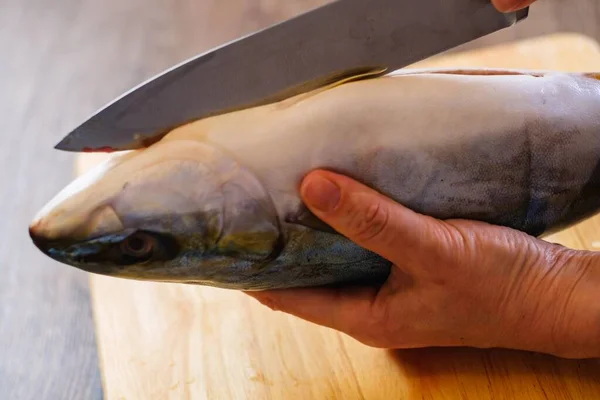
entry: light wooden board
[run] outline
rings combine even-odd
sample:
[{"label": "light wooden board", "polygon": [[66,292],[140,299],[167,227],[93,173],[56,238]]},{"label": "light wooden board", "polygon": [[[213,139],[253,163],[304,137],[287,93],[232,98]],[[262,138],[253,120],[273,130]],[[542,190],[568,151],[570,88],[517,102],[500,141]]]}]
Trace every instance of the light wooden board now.
[{"label": "light wooden board", "polygon": [[[344,399],[423,398],[532,399],[555,398],[600,398],[600,360],[565,360],[543,355],[508,350],[430,349],[387,351],[369,348],[341,334],[280,313],[272,312],[239,292],[205,287],[131,281],[91,275],[93,302],[105,392],[108,399],[241,399],[340,398]],[[577,35],[555,35],[467,53],[437,57],[417,66],[473,66],[551,69],[569,71],[600,71],[600,47],[593,40]],[[600,241],[600,216],[547,239],[575,248],[593,249]],[[81,174],[106,156],[86,154],[78,157],[76,171]]]}]

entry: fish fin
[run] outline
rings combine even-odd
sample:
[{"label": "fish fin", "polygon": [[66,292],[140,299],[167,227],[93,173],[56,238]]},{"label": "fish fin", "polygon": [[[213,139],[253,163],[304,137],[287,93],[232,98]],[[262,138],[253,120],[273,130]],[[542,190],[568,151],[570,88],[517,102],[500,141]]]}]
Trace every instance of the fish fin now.
[{"label": "fish fin", "polygon": [[299,225],[322,232],[338,234],[332,227],[321,220],[312,213],[305,205],[301,205],[299,210],[297,212],[290,214],[286,216],[285,221],[287,223]]},{"label": "fish fin", "polygon": [[[293,90],[302,93],[280,101],[277,108],[288,108],[306,99],[344,84],[360,80],[373,79],[385,75],[387,72],[387,68],[383,67],[379,67],[375,68],[371,67],[362,67],[348,70],[340,73],[336,73],[322,78],[322,82],[318,84],[319,88],[309,91],[301,89],[303,85],[294,88]],[[316,82],[312,81],[309,85],[314,86]]]}]

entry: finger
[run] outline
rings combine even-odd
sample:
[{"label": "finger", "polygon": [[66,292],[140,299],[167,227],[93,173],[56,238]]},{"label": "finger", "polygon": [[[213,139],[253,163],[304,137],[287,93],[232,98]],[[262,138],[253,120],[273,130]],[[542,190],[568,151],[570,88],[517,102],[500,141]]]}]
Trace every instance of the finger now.
[{"label": "finger", "polygon": [[492,0],[492,4],[501,12],[510,12],[519,10],[528,6],[535,2],[535,0]]},{"label": "finger", "polygon": [[335,329],[348,334],[352,334],[366,330],[366,321],[371,320],[373,315],[373,305],[378,291],[374,288],[363,287],[354,289],[305,288],[249,292],[244,292],[273,310],[284,312],[313,323]]},{"label": "finger", "polygon": [[433,218],[416,213],[358,182],[342,175],[326,171],[314,171],[306,176],[301,186],[301,194],[308,208],[319,218],[331,226],[337,231],[364,248],[368,249],[397,264],[405,264],[413,258],[422,262],[429,252],[439,250],[440,234],[444,232],[441,222]]}]

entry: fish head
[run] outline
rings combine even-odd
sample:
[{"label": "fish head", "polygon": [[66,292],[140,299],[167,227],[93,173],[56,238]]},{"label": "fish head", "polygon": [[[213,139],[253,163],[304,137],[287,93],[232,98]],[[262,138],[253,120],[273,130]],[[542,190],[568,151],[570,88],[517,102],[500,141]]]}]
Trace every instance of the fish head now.
[{"label": "fish head", "polygon": [[277,214],[269,195],[255,174],[240,165],[222,151],[203,143],[189,140],[177,140],[157,143],[148,148],[117,155],[79,177],[61,191],[39,212],[29,227],[30,237],[39,250],[55,260],[92,273],[142,280],[207,283],[234,280],[242,273],[251,273],[254,267],[276,255],[281,241],[281,231]]}]

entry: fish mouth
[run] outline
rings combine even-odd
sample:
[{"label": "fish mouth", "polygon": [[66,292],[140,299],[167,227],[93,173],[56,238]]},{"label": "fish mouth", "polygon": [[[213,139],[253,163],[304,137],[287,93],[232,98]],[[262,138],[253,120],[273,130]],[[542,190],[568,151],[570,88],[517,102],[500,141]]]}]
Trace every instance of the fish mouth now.
[{"label": "fish mouth", "polygon": [[34,226],[29,226],[29,235],[33,243],[39,250],[45,254],[47,254],[48,250],[53,246],[53,241],[48,239],[42,235],[37,232]]},{"label": "fish mouth", "polygon": [[[180,253],[180,247],[175,237],[165,234],[154,233],[132,228],[109,234],[82,239],[76,239],[72,237],[54,238],[49,238],[33,225],[29,229],[29,234],[34,245],[45,255],[58,262],[91,273],[114,277],[125,277],[139,279],[161,278],[170,276],[163,266],[175,257]],[[135,244],[141,238],[150,238],[154,245],[151,250],[138,253],[134,255],[124,252],[122,245],[125,240],[130,245]]]},{"label": "fish mouth", "polygon": [[33,225],[29,229],[29,235],[35,247],[45,255],[56,261],[82,270],[87,272],[113,276],[118,272],[118,268],[106,264],[102,262],[102,255],[107,245],[122,239],[130,233],[125,233],[117,235],[111,235],[108,240],[91,240],[80,242],[67,239],[50,239],[37,231]]},{"label": "fish mouth", "polygon": [[54,239],[50,239],[36,231],[35,227],[29,227],[29,235],[35,247],[45,255],[58,261],[62,260],[60,248],[61,249],[67,248],[70,244],[66,240]]}]

